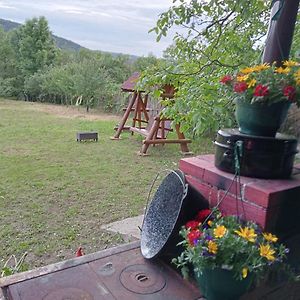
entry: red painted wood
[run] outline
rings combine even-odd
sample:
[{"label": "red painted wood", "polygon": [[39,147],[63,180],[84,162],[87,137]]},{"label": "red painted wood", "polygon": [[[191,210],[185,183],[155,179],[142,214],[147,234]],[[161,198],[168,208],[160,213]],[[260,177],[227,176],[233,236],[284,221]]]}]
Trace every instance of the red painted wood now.
[{"label": "red painted wood", "polygon": [[137,90],[136,89],[135,86],[138,80],[139,80],[140,74],[139,72],[135,72],[122,84],[121,89],[124,91],[132,92]]}]

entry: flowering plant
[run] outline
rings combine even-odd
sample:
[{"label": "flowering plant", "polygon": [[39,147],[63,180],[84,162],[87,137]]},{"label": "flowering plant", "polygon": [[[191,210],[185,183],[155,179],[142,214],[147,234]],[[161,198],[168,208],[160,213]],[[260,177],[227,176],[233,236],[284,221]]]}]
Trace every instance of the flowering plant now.
[{"label": "flowering plant", "polygon": [[284,101],[295,103],[300,107],[300,64],[291,60],[282,62],[282,67],[276,67],[276,65],[263,64],[242,69],[235,75],[225,75],[220,81],[229,92],[233,93],[233,99],[237,98],[250,103],[261,102],[269,104]]},{"label": "flowering plant", "polygon": [[187,222],[180,231],[180,235],[185,239],[179,243],[183,246],[184,250],[178,258],[173,259],[173,263],[182,269],[182,272],[185,277],[188,275],[189,264],[193,265],[195,272],[200,272],[207,268],[221,268],[233,271],[236,278],[242,279],[247,277],[249,273],[253,274],[258,273],[264,273],[270,265],[283,261],[288,250],[284,245],[277,243],[278,239],[275,235],[262,231],[256,223],[249,221],[242,221],[236,216],[222,216],[220,212],[216,209],[212,210],[206,209],[199,212],[194,220]]}]

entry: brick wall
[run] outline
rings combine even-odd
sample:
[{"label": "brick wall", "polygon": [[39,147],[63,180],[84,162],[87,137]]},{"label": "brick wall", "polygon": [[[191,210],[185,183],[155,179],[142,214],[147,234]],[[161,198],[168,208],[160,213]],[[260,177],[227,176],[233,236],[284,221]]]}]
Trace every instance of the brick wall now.
[{"label": "brick wall", "polygon": [[207,199],[211,207],[216,206],[221,200],[220,209],[225,214],[235,214],[242,215],[245,219],[254,221],[260,224],[265,230],[270,231],[282,237],[289,237],[300,233],[300,164],[295,167],[293,175],[290,179],[278,180],[270,180],[245,177],[240,177],[240,186],[237,180],[233,181],[234,175],[217,169],[214,165],[214,155],[202,155],[194,157],[181,159],[179,163],[179,168],[185,173],[187,181]]}]

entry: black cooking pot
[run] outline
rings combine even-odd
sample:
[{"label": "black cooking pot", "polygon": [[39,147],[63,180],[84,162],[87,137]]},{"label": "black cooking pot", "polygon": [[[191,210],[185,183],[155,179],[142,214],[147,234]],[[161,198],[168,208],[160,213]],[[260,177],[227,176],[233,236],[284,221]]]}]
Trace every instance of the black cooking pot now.
[{"label": "black cooking pot", "polygon": [[[218,131],[215,143],[216,148],[215,155],[215,165],[218,169],[235,174],[235,157],[238,155],[240,162],[240,175],[250,177],[274,179],[279,178],[289,178],[292,172],[295,155],[297,152],[297,138],[277,133],[276,137],[253,136],[242,134],[236,129],[224,129]],[[236,153],[237,143],[239,143],[240,156]]]},{"label": "black cooking pot", "polygon": [[143,256],[148,259],[159,257],[161,257],[168,261],[177,256],[178,256],[182,249],[176,245],[182,239],[179,235],[180,228],[188,221],[194,218],[199,210],[206,208],[208,208],[208,203],[201,194],[186,182],[184,174],[179,170],[174,170],[165,177],[157,190],[148,208],[143,221],[141,237],[141,251]]}]

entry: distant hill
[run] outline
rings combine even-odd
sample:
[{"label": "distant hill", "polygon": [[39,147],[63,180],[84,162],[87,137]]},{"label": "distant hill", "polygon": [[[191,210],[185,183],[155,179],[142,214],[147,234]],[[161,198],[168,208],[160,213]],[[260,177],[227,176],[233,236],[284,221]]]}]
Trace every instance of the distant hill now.
[{"label": "distant hill", "polygon": [[[86,49],[86,48],[74,42],[58,36],[52,34],[52,36],[58,48],[65,50],[78,51],[81,49]],[[2,19],[0,17],[0,26],[2,26],[4,30],[5,31],[9,31],[14,29],[17,28],[22,25],[22,24],[8,20]],[[99,51],[110,54],[114,57],[124,55],[126,54],[112,52],[104,51],[99,50]],[[129,61],[134,62],[137,58],[138,60],[139,56],[133,55],[126,55],[129,59]]]},{"label": "distant hill", "polygon": [[[79,51],[79,50],[85,48],[80,45],[76,43],[66,39],[59,37],[55,35],[52,35],[58,48],[66,50]],[[4,30],[5,31],[9,31],[14,29],[17,28],[23,24],[3,19],[0,19],[0,26],[2,26]]]},{"label": "distant hill", "polygon": [[21,24],[14,22],[8,20],[0,19],[0,25],[3,27],[4,31],[9,31],[14,29],[20,26]]}]

